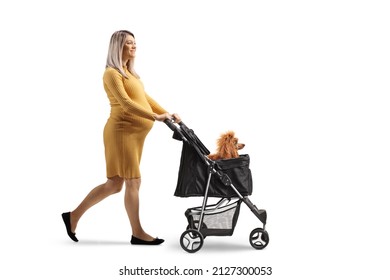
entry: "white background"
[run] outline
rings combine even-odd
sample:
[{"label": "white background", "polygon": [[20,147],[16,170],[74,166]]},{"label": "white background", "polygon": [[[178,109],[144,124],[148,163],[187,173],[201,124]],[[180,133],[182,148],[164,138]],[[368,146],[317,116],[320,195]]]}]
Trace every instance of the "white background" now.
[{"label": "white background", "polygon": [[[389,141],[390,10],[387,1],[173,1],[2,1],[0,6],[1,152],[1,279],[146,279],[145,277],[119,276],[119,269],[124,267],[165,268],[202,268],[210,273],[200,279],[234,277],[210,275],[214,266],[272,266],[273,274],[268,279],[389,279],[388,263],[389,249],[388,199],[390,156]],[[254,188],[251,200],[259,207],[267,210],[270,242],[266,250],[253,250],[248,241],[250,231],[261,224],[244,204],[233,237],[207,237],[202,249],[195,254],[188,254],[179,246],[179,238],[186,225],[184,210],[201,203],[201,198],[178,198],[173,196],[180,159],[181,144],[171,138],[171,132],[163,123],[156,123],[146,142],[142,161],[141,216],[144,227],[151,234],[167,240],[162,246],[144,248],[129,245],[131,231],[123,205],[123,192],[108,198],[85,214],[76,230],[80,243],[74,243],[67,237],[60,213],[74,209],[92,188],[106,180],[102,133],[109,111],[108,100],[101,84],[110,35],[119,28],[134,31],[138,46],[136,66],[148,93],[171,112],[177,112],[212,152],[219,134],[231,128],[246,146],[243,152],[250,154]],[[187,279],[176,275],[165,279]]]}]

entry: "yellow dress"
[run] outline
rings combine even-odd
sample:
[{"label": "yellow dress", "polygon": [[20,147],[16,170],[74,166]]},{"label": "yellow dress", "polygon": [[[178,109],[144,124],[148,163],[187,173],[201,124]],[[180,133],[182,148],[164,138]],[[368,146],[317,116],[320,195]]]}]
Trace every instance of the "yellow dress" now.
[{"label": "yellow dress", "polygon": [[107,178],[118,176],[128,179],[141,177],[140,171],[139,167],[145,138],[153,126],[154,122],[153,113],[161,114],[167,112],[146,93],[141,80],[130,74],[126,68],[125,72],[128,78],[124,77],[118,70],[108,67],[105,71],[103,76],[104,88],[107,94],[111,108],[111,112],[104,129],[104,140]]}]

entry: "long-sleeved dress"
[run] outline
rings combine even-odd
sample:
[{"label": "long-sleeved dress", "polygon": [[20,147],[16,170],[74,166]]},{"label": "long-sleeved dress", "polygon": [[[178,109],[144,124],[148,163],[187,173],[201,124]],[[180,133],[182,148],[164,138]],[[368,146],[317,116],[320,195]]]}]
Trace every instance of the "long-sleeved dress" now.
[{"label": "long-sleeved dress", "polygon": [[107,67],[103,76],[104,88],[107,94],[111,108],[111,112],[104,129],[104,140],[107,178],[118,176],[127,179],[136,178],[140,178],[141,176],[139,167],[145,138],[153,126],[154,122],[153,113],[161,114],[167,111],[162,107],[145,92],[144,87],[141,80],[132,75],[125,67],[124,70],[128,78],[124,77],[119,71],[113,68]]}]

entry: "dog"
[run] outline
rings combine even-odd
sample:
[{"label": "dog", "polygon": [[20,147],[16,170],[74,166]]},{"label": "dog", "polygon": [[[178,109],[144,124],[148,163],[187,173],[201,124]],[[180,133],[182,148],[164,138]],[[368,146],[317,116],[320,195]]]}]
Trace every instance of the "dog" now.
[{"label": "dog", "polygon": [[239,144],[238,139],[233,131],[228,131],[225,133],[221,134],[218,140],[217,141],[217,148],[216,153],[208,155],[208,158],[212,160],[226,159],[237,158],[239,157],[238,150],[244,149],[245,145],[246,144],[240,143]]}]

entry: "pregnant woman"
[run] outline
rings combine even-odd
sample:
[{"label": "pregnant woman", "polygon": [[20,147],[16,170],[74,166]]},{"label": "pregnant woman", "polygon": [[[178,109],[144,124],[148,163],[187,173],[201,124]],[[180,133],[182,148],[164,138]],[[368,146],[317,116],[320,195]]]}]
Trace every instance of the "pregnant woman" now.
[{"label": "pregnant woman", "polygon": [[61,214],[68,234],[73,241],[77,242],[75,231],[78,223],[83,214],[90,208],[110,195],[120,192],[125,183],[125,206],[132,230],[131,244],[138,245],[159,245],[165,240],[147,234],[142,228],[139,216],[139,190],[141,182],[140,164],[144,142],[155,121],[162,121],[173,118],[175,122],[180,123],[180,117],[176,114],[170,114],[145,92],[143,84],[134,69],[134,63],[136,48],[136,42],[133,33],[126,30],[120,30],[113,34],[110,41],[105,72],[103,76],[104,88],[107,94],[111,108],[110,116],[104,128],[104,139],[107,179],[105,183],[95,187],[73,211]]}]

